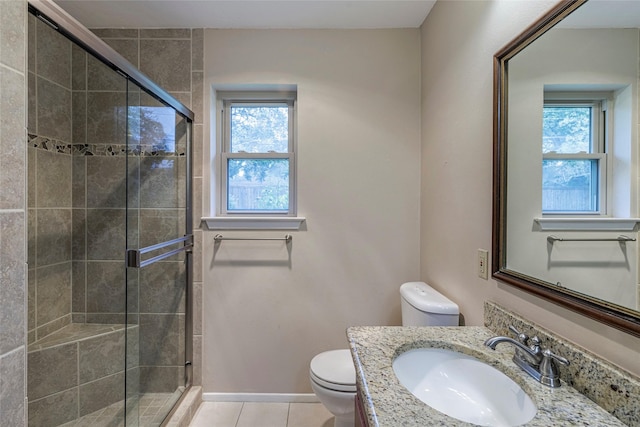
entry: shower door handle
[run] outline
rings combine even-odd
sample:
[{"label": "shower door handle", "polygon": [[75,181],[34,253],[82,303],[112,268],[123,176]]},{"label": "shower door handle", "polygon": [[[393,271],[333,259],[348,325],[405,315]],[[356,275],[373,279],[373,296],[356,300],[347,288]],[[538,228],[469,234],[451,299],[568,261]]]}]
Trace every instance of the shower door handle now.
[{"label": "shower door handle", "polygon": [[[127,249],[126,254],[126,263],[127,267],[138,268],[142,268],[161,260],[182,252],[190,250],[193,248],[193,234],[189,234],[179,238],[174,239],[153,245],[138,249]],[[178,248],[168,251],[142,261],[142,255],[146,253],[152,252],[184,242],[184,245]]]}]

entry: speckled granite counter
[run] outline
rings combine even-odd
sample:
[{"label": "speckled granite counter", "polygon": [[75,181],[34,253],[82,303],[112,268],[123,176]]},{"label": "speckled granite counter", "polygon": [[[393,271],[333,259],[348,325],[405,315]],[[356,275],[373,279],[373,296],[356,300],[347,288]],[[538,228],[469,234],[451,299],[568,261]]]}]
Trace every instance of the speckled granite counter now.
[{"label": "speckled granite counter", "polygon": [[564,382],[560,388],[554,389],[542,385],[530,377],[512,362],[513,346],[499,345],[495,351],[483,346],[484,341],[495,334],[485,327],[352,327],[346,330],[356,369],[356,377],[361,400],[370,427],[429,426],[469,426],[470,424],[452,418],[428,406],[415,397],[399,383],[393,371],[392,362],[396,356],[412,348],[433,347],[453,350],[470,355],[484,361],[503,372],[519,384],[535,403],[538,409],[535,417],[526,426],[588,426],[613,427],[626,425]]}]

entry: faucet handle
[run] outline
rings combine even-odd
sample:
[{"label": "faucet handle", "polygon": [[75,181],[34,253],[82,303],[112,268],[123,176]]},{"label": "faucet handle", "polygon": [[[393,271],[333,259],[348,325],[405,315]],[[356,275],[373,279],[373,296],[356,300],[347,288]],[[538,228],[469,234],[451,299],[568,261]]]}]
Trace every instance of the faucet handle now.
[{"label": "faucet handle", "polygon": [[537,336],[535,336],[530,339],[530,340],[532,344],[529,346],[531,350],[535,353],[539,354],[542,353],[540,345],[541,341],[540,340]]},{"label": "faucet handle", "polygon": [[541,375],[540,382],[543,384],[553,387],[559,387],[560,385],[559,372],[556,363],[556,361],[564,365],[569,365],[569,360],[555,354],[548,349],[542,350],[542,360],[539,366],[539,371]]},{"label": "faucet handle", "polygon": [[566,366],[567,366],[571,363],[565,358],[557,355],[552,352],[548,349],[546,349],[542,351],[543,357],[546,359],[552,359]]},{"label": "faucet handle", "polygon": [[529,337],[529,336],[525,334],[520,332],[512,325],[509,325],[509,330],[514,333],[517,337],[518,341],[525,345],[528,345]]}]

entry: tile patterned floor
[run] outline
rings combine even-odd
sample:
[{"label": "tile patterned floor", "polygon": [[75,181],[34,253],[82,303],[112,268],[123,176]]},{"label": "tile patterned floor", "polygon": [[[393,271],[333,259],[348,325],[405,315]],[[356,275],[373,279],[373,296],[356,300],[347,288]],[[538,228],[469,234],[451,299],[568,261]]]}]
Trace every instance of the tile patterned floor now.
[{"label": "tile patterned floor", "polygon": [[334,416],[320,403],[274,403],[252,402],[203,402],[198,409],[189,427],[334,427]]}]

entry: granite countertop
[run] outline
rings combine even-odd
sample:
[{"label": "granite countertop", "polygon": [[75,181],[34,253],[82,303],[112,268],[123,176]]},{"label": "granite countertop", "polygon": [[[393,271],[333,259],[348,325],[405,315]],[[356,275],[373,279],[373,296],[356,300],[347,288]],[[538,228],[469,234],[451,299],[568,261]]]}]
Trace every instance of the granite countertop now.
[{"label": "granite countertop", "polygon": [[496,335],[484,327],[374,327],[351,327],[346,330],[355,366],[359,397],[362,402],[369,427],[424,426],[467,426],[472,425],[452,418],[430,407],[415,397],[399,383],[393,371],[392,362],[400,354],[413,348],[432,347],[453,350],[476,357],[503,372],[521,386],[534,402],[538,409],[535,417],[525,425],[542,427],[557,426],[591,426],[612,427],[625,425],[585,396],[563,382],[561,387],[553,389],[537,382],[512,362],[513,346],[499,345],[494,352],[483,344],[486,339]]}]

